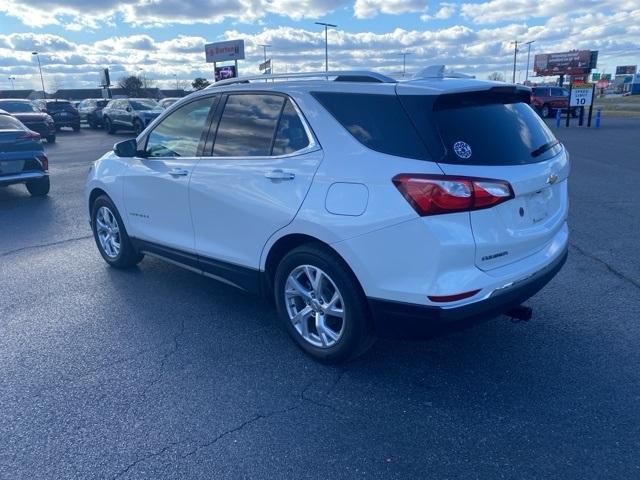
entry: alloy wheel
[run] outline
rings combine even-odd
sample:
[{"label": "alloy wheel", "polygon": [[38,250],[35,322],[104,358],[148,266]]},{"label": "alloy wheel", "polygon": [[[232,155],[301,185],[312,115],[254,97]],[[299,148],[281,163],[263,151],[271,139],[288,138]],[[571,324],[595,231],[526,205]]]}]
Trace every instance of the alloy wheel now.
[{"label": "alloy wheel", "polygon": [[98,209],[96,216],[96,231],[101,248],[108,257],[113,259],[119,256],[121,246],[121,238],[118,223],[112,211],[107,206],[103,206]]},{"label": "alloy wheel", "polygon": [[311,345],[321,348],[330,348],[338,342],[343,334],[345,322],[345,312],[343,298],[338,288],[328,274],[319,268],[311,265],[302,265],[295,268],[289,275],[285,283],[284,299],[289,318],[297,332]]}]

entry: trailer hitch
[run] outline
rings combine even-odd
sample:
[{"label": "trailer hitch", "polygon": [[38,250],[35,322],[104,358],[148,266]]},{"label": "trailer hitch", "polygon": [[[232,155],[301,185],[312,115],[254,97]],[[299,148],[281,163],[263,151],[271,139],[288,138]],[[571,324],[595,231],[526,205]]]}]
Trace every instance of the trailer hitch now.
[{"label": "trailer hitch", "polygon": [[512,307],[504,313],[510,318],[512,323],[525,322],[531,320],[532,316],[532,308],[524,305],[518,305],[520,306]]}]

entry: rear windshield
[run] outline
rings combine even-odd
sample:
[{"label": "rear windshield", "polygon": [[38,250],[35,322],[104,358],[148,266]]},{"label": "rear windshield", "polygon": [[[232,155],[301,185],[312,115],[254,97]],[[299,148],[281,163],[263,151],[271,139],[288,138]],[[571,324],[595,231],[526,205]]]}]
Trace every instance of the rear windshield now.
[{"label": "rear windshield", "polygon": [[0,130],[24,130],[24,125],[16,119],[7,115],[0,115]]},{"label": "rear windshield", "polygon": [[34,105],[29,102],[9,101],[4,102],[0,102],[0,109],[4,110],[10,113],[21,113],[38,112]]},{"label": "rear windshield", "polygon": [[515,165],[533,163],[546,160],[557,154],[562,147],[541,118],[531,109],[527,92],[510,92],[493,89],[485,92],[474,92],[433,96],[402,96],[401,100],[423,139],[430,148],[439,150],[433,154],[441,163],[481,165]]},{"label": "rear windshield", "polygon": [[47,102],[47,110],[52,111],[72,110],[73,106],[68,102]]}]

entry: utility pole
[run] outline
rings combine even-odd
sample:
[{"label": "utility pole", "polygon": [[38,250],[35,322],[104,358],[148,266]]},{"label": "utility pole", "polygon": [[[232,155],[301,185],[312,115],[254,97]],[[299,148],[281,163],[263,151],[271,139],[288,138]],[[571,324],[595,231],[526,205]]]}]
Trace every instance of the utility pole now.
[{"label": "utility pole", "polygon": [[535,42],[535,40],[530,41],[525,43],[528,47],[527,60],[527,64],[525,78],[525,84],[527,84],[528,83],[530,58],[531,48],[531,44]]},{"label": "utility pole", "polygon": [[44,85],[43,77],[40,59],[39,57],[39,53],[36,51],[35,51],[31,54],[36,56],[38,63],[41,81],[43,93],[43,98],[46,99],[46,93]]},{"label": "utility pole", "polygon": [[402,75],[404,79],[406,72],[406,56],[411,54],[414,52],[403,52],[398,54],[399,55],[403,56],[403,66]]},{"label": "utility pole", "polygon": [[178,81],[177,74],[174,73],[173,75],[175,79],[176,85],[176,91],[179,90],[178,85]]},{"label": "utility pole", "polygon": [[327,73],[328,69],[328,27],[337,28],[337,26],[338,25],[321,22],[315,22],[315,24],[324,26],[325,30],[325,70]]},{"label": "utility pole", "polygon": [[516,84],[516,66],[518,47],[518,41],[516,40],[515,42],[511,42],[511,44],[515,44],[514,51],[513,71],[512,83]]},{"label": "utility pole", "polygon": [[10,76],[7,78],[11,81],[12,89],[13,90],[15,90],[14,80],[17,78],[14,76]]}]

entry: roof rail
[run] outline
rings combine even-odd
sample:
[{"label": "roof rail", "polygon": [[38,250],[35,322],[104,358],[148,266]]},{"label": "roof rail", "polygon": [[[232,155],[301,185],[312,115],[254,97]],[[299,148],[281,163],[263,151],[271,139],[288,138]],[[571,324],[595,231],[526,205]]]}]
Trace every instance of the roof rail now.
[{"label": "roof rail", "polygon": [[424,68],[416,73],[412,78],[412,80],[415,80],[433,78],[475,78],[475,76],[455,72],[447,70],[445,65],[432,65]]},{"label": "roof rail", "polygon": [[336,71],[314,72],[289,73],[277,74],[265,74],[248,76],[222,80],[208,86],[207,89],[222,86],[241,83],[249,83],[250,81],[281,80],[316,79],[324,79],[329,80],[329,76],[340,81],[368,82],[385,83],[398,83],[395,79],[375,72],[367,71],[355,71]]}]

